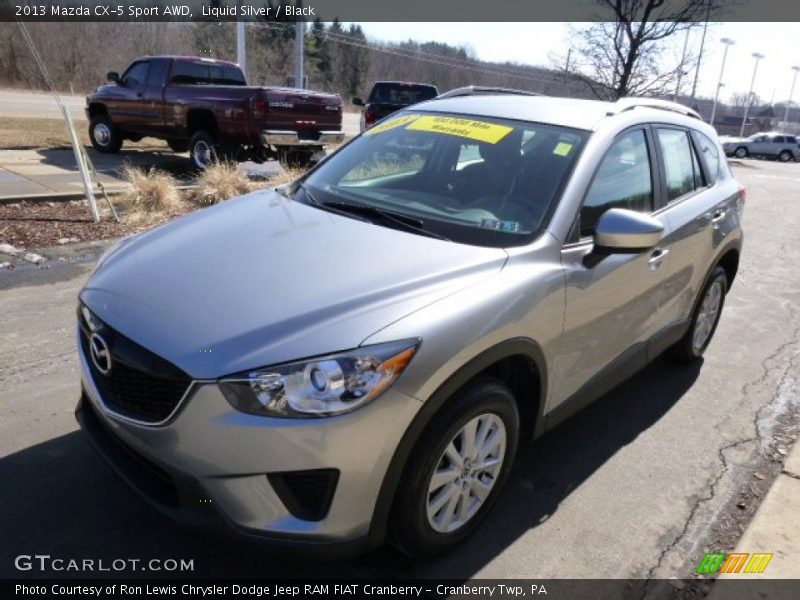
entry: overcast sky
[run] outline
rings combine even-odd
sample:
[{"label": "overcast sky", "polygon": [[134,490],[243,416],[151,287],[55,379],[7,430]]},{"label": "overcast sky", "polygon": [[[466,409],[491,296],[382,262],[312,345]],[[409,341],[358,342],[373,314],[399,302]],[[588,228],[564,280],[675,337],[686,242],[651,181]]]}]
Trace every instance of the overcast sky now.
[{"label": "overcast sky", "polygon": [[[737,43],[729,48],[720,100],[728,100],[732,93],[746,93],[749,89],[754,64],[753,51],[766,55],[759,63],[754,90],[764,101],[784,102],[788,97],[793,76],[792,65],[800,65],[800,23],[738,23],[728,22],[709,25],[700,72],[697,92],[699,96],[712,97],[719,78],[724,46],[718,41],[726,36]],[[454,45],[465,45],[471,47],[479,59],[490,61],[511,61],[523,64],[550,66],[550,54],[565,55],[570,43],[567,23],[361,23],[368,39],[400,42],[411,39],[421,42],[434,40]],[[697,55],[702,37],[702,27],[698,26],[689,37],[689,49]],[[684,37],[680,34],[673,39],[671,51],[677,59],[683,49]],[[684,81],[682,88],[684,93],[690,93],[694,75],[693,71]],[[800,101],[800,81],[795,87],[794,102]]]}]

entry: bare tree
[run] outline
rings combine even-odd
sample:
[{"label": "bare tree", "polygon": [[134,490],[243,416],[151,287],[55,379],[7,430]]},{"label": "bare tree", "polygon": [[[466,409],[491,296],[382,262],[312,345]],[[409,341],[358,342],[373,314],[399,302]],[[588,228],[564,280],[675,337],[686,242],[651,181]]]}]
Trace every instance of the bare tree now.
[{"label": "bare tree", "polygon": [[695,59],[687,54],[670,62],[668,49],[671,37],[710,16],[718,15],[726,0],[595,0],[604,13],[601,17],[607,20],[594,23],[583,29],[573,29],[574,73],[584,80],[598,98],[613,99],[633,95],[660,95],[673,92],[679,73],[688,71]]}]

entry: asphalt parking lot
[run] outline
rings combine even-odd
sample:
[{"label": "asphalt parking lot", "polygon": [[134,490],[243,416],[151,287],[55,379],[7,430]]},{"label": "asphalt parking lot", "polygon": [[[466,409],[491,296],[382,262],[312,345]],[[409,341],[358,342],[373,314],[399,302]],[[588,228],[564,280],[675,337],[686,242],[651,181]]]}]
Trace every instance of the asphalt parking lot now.
[{"label": "asphalt parking lot", "polygon": [[196,577],[338,576],[602,578],[689,578],[707,548],[734,543],[770,480],[770,459],[783,437],[795,435],[800,404],[800,293],[798,227],[800,223],[800,164],[745,160],[733,170],[748,191],[745,213],[745,246],[738,277],[731,291],[714,341],[701,364],[686,368],[660,360],[545,437],[522,450],[503,498],[476,535],[453,553],[437,560],[412,562],[387,549],[335,565],[291,558],[257,545],[221,540],[176,526],[140,500],[95,456],[77,428],[72,413],[79,394],[79,371],[74,346],[74,308],[76,295],[92,267],[91,260],[44,269],[26,268],[0,273],[0,404],[6,412],[0,422],[0,577],[27,576],[13,567],[18,554],[47,554],[67,558],[193,558]]}]

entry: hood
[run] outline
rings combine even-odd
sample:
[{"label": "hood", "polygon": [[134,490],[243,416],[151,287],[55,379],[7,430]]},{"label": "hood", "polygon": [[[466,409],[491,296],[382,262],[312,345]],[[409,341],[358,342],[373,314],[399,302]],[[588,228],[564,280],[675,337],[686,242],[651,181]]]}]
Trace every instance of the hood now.
[{"label": "hood", "polygon": [[130,240],[105,259],[81,292],[81,299],[102,320],[126,336],[173,363],[197,379],[210,379],[244,370],[357,347],[365,338],[400,318],[467,286],[477,285],[501,269],[508,255],[502,249],[471,246],[425,237],[337,215],[287,199],[272,190],[253,194],[196,212]]}]

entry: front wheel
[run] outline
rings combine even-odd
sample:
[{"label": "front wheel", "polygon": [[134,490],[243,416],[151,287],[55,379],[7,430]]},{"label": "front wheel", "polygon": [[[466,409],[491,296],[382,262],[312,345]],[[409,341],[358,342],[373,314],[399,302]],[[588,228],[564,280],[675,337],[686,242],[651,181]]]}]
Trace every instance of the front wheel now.
[{"label": "front wheel", "polygon": [[218,161],[219,147],[217,140],[213,135],[205,131],[197,131],[191,138],[189,144],[189,154],[194,168],[199,171],[204,171]]},{"label": "front wheel", "polygon": [[673,348],[673,355],[679,362],[690,362],[700,358],[708,346],[715,332],[723,308],[728,285],[727,276],[723,268],[718,265],[713,271],[702,291],[691,319],[690,328],[684,336]]},{"label": "front wheel", "polygon": [[788,162],[792,160],[793,158],[793,153],[788,150],[783,150],[779,155],[778,159],[782,162]]},{"label": "front wheel", "polygon": [[480,377],[458,392],[441,414],[437,415],[421,436],[412,453],[398,488],[393,517],[394,540],[405,552],[413,556],[432,556],[447,550],[471,534],[487,514],[496,500],[507,478],[516,453],[520,429],[518,409],[511,391],[500,381],[491,377]]},{"label": "front wheel", "polygon": [[123,141],[122,137],[106,114],[100,114],[91,118],[89,128],[89,134],[92,145],[97,150],[104,153],[115,153],[119,151],[122,145]]}]

